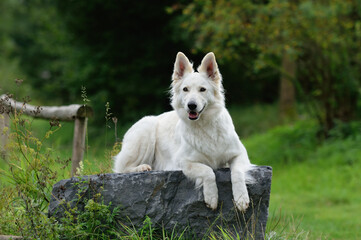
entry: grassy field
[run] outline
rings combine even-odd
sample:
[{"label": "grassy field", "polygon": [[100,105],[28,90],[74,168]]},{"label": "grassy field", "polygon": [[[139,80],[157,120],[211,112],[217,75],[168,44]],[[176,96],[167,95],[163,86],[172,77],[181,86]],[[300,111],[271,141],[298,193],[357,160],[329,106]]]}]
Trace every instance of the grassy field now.
[{"label": "grassy field", "polygon": [[[300,116],[297,120],[279,121],[275,106],[257,106],[243,110],[231,109],[231,113],[240,136],[245,135],[243,142],[247,149],[252,162],[259,165],[269,165],[273,167],[273,175],[270,208],[270,223],[281,219],[281,225],[286,227],[286,235],[294,231],[301,234],[300,239],[359,239],[361,235],[361,219],[359,215],[361,208],[361,123],[354,123],[347,125],[340,123],[332,133],[330,139],[319,141],[316,137],[318,128],[316,123],[304,116]],[[246,130],[242,130],[241,126],[246,126]],[[295,239],[295,235],[287,239]]]},{"label": "grassy field", "polygon": [[[268,233],[268,239],[358,239],[361,234],[361,219],[359,215],[361,210],[361,123],[354,123],[346,125],[339,124],[332,134],[331,138],[320,142],[316,137],[318,124],[304,116],[292,120],[282,121],[278,118],[277,105],[261,106],[244,107],[231,107],[230,112],[233,118],[237,131],[246,147],[252,162],[259,165],[269,165],[273,167],[273,174]],[[92,174],[111,171],[111,153],[114,136],[113,130],[109,129],[100,134],[94,135],[91,123],[88,138],[88,146],[84,163],[84,174]],[[46,145],[51,148],[53,153],[64,159],[71,157],[71,147],[73,123],[62,123],[61,129],[53,134]],[[49,122],[37,120],[31,123],[33,132],[40,137],[49,129]],[[70,167],[63,169],[57,169],[59,179],[69,177],[70,173]],[[1,184],[4,190],[9,179],[1,175]],[[8,169],[8,165],[0,159],[0,167],[4,170]],[[12,233],[1,229],[0,234]],[[60,167],[54,164],[54,168]],[[124,132],[125,128],[119,131]],[[0,208],[4,205],[0,203]]]},{"label": "grassy field", "polygon": [[[299,220],[299,230],[307,231],[309,239],[358,239],[361,235],[361,219],[358,215],[361,211],[361,183],[360,179],[361,161],[361,132],[345,139],[331,139],[319,144],[308,138],[308,131],[312,125],[308,129],[299,122],[297,124],[279,127],[271,130],[266,133],[257,135],[246,139],[245,144],[254,163],[264,165],[271,165],[273,169],[272,189],[270,207],[270,212],[275,213],[273,217],[277,218],[277,212],[282,211],[284,216]],[[285,134],[299,137],[296,138],[285,138]]]}]

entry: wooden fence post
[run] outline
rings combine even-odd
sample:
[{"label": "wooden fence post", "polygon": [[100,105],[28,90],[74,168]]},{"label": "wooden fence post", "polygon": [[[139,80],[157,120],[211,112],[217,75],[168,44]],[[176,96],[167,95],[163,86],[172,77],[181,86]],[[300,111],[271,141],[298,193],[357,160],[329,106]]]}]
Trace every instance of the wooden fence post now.
[{"label": "wooden fence post", "polygon": [[[35,118],[64,121],[74,121],[74,134],[73,143],[72,164],[71,175],[75,176],[77,172],[77,168],[80,168],[80,163],[83,159],[85,148],[85,141],[87,121],[88,117],[93,117],[93,110],[90,106],[84,105],[74,104],[66,106],[34,106],[26,103],[18,102],[14,100],[10,97],[6,95],[0,95],[0,104],[1,110],[5,109],[10,108],[8,112],[17,111],[21,111],[21,113]],[[4,147],[6,145],[8,134],[4,136],[2,135],[4,127],[9,127],[9,117],[6,111],[3,115],[5,117],[0,119],[0,154],[6,157],[6,153]]]},{"label": "wooden fence post", "polygon": [[6,145],[8,141],[8,135],[10,130],[9,127],[9,121],[10,123],[9,115],[6,113],[4,113],[0,115],[0,141],[1,139],[0,151],[1,157],[5,159],[7,154],[6,153]]},{"label": "wooden fence post", "polygon": [[73,146],[72,161],[72,168],[71,173],[72,177],[77,175],[77,171],[80,167],[80,163],[83,159],[83,157],[85,149],[86,126],[87,126],[87,118],[77,118],[75,119],[74,128]]}]

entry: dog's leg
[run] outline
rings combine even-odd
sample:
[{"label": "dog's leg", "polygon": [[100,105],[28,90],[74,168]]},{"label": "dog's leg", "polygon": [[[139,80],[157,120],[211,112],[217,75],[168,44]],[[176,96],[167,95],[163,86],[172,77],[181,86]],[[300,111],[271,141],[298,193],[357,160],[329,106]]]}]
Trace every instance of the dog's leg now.
[{"label": "dog's leg", "polygon": [[185,162],[182,168],[183,173],[187,176],[187,177],[197,181],[199,185],[199,180],[200,180],[203,186],[203,188],[204,200],[207,206],[213,210],[217,209],[218,199],[218,191],[216,183],[216,179],[215,175],[213,171],[209,166],[199,163],[189,162]]},{"label": "dog's leg", "polygon": [[246,187],[245,178],[245,172],[247,168],[248,165],[244,163],[244,159],[241,154],[231,161],[230,170],[231,168],[231,178],[233,195],[235,204],[237,208],[241,211],[245,211],[248,207],[250,202],[248,192]]},{"label": "dog's leg", "polygon": [[113,171],[118,173],[133,172],[139,172],[148,171],[152,170],[151,166],[154,160],[155,148],[155,135],[157,123],[157,118],[149,116],[143,118],[133,125],[128,131],[124,137],[121,150],[119,154],[114,158],[114,167]]}]

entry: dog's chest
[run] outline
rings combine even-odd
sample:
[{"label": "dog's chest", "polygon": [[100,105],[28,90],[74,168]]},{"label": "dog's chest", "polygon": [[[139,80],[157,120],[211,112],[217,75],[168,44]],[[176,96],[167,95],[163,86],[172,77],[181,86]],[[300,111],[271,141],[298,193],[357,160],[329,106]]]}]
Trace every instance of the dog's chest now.
[{"label": "dog's chest", "polygon": [[219,128],[201,129],[188,129],[187,134],[183,135],[183,140],[189,145],[190,149],[195,151],[195,154],[199,155],[200,160],[211,166],[215,168],[220,166],[224,163],[228,161],[234,154],[234,144],[232,141],[238,140],[233,138],[233,134],[225,129],[218,127]]}]

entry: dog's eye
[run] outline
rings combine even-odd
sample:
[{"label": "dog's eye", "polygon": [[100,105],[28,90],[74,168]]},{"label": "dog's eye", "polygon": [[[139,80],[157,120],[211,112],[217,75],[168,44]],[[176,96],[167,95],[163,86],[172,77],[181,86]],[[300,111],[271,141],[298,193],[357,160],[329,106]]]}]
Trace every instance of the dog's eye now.
[{"label": "dog's eye", "polygon": [[201,87],[200,90],[200,92],[205,92],[207,90],[205,88]]},{"label": "dog's eye", "polygon": [[184,92],[188,92],[188,88],[186,87],[184,87],[183,90]]}]

